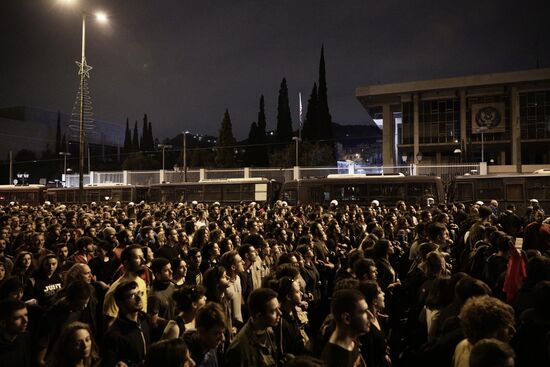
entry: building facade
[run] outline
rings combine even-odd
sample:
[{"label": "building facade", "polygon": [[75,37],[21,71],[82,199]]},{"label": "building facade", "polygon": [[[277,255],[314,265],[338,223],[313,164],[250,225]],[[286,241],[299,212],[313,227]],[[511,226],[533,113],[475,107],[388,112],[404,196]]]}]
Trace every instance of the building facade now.
[{"label": "building facade", "polygon": [[522,164],[550,164],[550,68],[531,70],[389,84],[372,85],[357,88],[356,97],[375,121],[381,121],[383,128],[383,165],[391,166],[406,163],[432,163],[439,164],[465,162],[486,162],[491,165],[516,165],[519,173]]}]

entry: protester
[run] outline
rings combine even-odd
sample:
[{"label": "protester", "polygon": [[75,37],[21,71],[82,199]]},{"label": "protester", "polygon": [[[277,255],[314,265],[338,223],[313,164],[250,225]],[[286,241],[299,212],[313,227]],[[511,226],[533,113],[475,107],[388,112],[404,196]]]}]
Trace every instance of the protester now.
[{"label": "protester", "polygon": [[[504,203],[474,204],[422,205],[399,200],[393,207],[382,197],[369,199],[370,206],[345,203],[343,199],[326,207],[314,204],[289,206],[285,203],[243,203],[225,206],[196,203],[147,202],[106,205],[0,205],[0,303],[13,302],[0,317],[0,364],[35,365],[135,366],[144,364],[224,366],[233,365],[318,365],[415,366],[490,365],[547,366],[548,301],[550,265],[547,248],[548,220],[541,209],[545,202],[532,201],[526,221],[520,224],[512,206],[499,212]],[[63,355],[57,355],[55,342],[69,340]],[[75,321],[84,324],[65,335],[63,330]],[[517,324],[518,333],[509,341]],[[168,341],[149,347],[163,338]],[[92,347],[94,339],[102,348]],[[310,358],[322,357],[324,362]]]}]

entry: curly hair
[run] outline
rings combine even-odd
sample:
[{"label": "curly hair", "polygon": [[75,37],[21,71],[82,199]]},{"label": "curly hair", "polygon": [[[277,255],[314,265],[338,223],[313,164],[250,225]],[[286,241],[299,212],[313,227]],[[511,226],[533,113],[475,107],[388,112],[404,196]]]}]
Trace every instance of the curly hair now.
[{"label": "curly hair", "polygon": [[459,317],[462,329],[466,337],[470,343],[474,344],[478,341],[485,338],[496,337],[502,331],[506,329],[510,329],[514,327],[514,311],[512,307],[496,298],[486,295],[482,296],[470,298],[464,305],[460,312]]}]

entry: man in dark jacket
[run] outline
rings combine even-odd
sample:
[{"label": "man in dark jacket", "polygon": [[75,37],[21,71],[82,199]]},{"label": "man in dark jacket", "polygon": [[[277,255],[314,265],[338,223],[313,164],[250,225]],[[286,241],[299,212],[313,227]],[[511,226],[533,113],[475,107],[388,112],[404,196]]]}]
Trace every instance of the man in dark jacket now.
[{"label": "man in dark jacket", "polygon": [[119,309],[118,316],[112,326],[107,333],[104,340],[104,353],[103,366],[114,366],[119,362],[123,362],[129,367],[141,365],[144,362],[146,354],[150,344],[150,329],[145,315],[142,311],[143,305],[139,288],[135,281],[130,281],[119,284],[115,291],[114,296],[116,302]]},{"label": "man in dark jacket", "polygon": [[14,299],[7,299],[0,302],[0,357],[1,365],[5,367],[31,367],[31,343],[30,338],[26,330],[28,322],[28,315],[26,307],[22,301]]},{"label": "man in dark jacket", "polygon": [[189,330],[184,333],[183,338],[189,349],[192,358],[198,367],[217,367],[222,363],[219,363],[219,356],[220,348],[223,344],[225,331],[227,327],[227,319],[223,309],[220,305],[214,302],[210,302],[198,310],[195,319],[196,330]]},{"label": "man in dark jacket", "polygon": [[280,310],[276,292],[267,288],[259,288],[251,292],[247,302],[251,317],[239,332],[231,344],[226,354],[226,365],[231,366],[241,367],[264,366],[268,367],[277,366],[277,356],[275,336],[271,328],[277,325],[280,320]]}]

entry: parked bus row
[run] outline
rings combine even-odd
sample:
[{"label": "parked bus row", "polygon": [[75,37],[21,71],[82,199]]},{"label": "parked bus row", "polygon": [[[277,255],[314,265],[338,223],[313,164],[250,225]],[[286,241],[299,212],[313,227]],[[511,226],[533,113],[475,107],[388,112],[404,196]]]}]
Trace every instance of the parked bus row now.
[{"label": "parked bus row", "polygon": [[[383,205],[394,205],[400,199],[412,204],[426,205],[429,199],[433,199],[433,203],[463,202],[467,204],[479,201],[488,202],[494,199],[498,201],[503,209],[507,204],[514,204],[518,210],[524,210],[530,199],[536,198],[545,211],[550,212],[550,173],[543,171],[539,173],[525,174],[459,176],[446,187],[439,177],[425,176],[385,175],[379,176],[339,174],[320,178],[308,178],[283,182],[262,178],[206,180],[198,182],[156,184],[148,186],[113,184],[85,185],[84,202],[138,202],[143,200],[179,202],[192,201],[208,203],[236,204],[242,202],[272,203],[278,199],[286,201],[289,205],[304,204],[316,204],[329,205],[332,200],[337,200],[341,204],[369,205],[372,200],[377,200]],[[78,188],[53,188],[40,185],[17,186],[9,185],[0,185],[0,205],[15,202],[30,204],[42,203],[47,200],[53,203],[71,204],[79,201]]]}]

